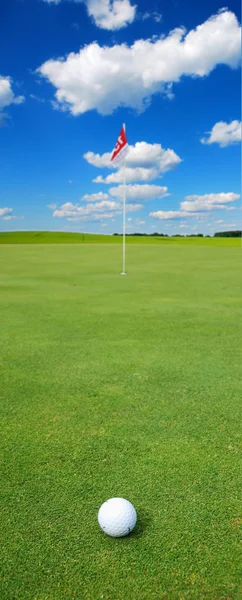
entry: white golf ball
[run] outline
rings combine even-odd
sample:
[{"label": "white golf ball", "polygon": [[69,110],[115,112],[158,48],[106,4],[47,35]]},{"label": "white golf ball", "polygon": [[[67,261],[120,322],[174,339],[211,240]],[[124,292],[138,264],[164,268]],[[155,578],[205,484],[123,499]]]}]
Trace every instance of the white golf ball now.
[{"label": "white golf ball", "polygon": [[108,535],[114,537],[122,537],[128,535],[132,531],[135,526],[137,520],[137,516],[136,511],[133,505],[127,500],[123,498],[111,498],[102,504],[99,510],[98,515],[98,522],[102,530]]}]

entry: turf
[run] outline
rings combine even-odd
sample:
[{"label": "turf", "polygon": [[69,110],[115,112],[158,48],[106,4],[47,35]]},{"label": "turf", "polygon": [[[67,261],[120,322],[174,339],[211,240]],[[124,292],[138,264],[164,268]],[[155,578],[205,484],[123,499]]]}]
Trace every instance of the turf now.
[{"label": "turf", "polygon": [[[0,301],[1,329],[1,437],[1,515],[0,540],[1,600],[238,600],[242,598],[241,577],[241,324],[241,248],[175,245],[130,245],[127,252],[128,277],[121,277],[121,248],[117,245],[65,245],[6,245],[1,247],[1,278]],[[103,501],[112,496],[125,496],[136,506],[139,523],[129,538],[114,539],[104,535],[97,525],[97,512]]]},{"label": "turf", "polygon": [[[16,231],[12,232],[0,232],[0,244],[75,244],[79,243],[110,244],[122,244],[122,235],[118,236],[95,234],[68,232],[32,231]],[[165,245],[169,244],[190,245],[204,245],[237,247],[241,247],[242,242],[241,238],[235,237],[228,238],[198,237],[174,237],[144,236],[133,236],[128,235],[126,238],[126,244],[152,244]]]}]

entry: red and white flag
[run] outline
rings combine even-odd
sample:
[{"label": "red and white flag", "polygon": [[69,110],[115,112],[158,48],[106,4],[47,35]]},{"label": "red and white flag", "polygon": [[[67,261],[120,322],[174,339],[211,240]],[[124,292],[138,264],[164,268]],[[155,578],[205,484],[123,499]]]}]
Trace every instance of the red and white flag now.
[{"label": "red and white flag", "polygon": [[128,145],[125,128],[125,125],[123,125],[114,149],[111,156],[111,162],[114,164],[118,164],[122,159],[123,161],[128,151]]}]

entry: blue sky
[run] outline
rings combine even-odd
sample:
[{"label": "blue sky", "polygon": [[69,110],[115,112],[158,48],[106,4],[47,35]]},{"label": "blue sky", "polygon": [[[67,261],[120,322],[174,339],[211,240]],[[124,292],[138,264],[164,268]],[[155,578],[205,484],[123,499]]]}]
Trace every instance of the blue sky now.
[{"label": "blue sky", "polygon": [[0,136],[1,168],[0,197],[0,230],[58,230],[109,233],[122,231],[122,172],[110,167],[110,155],[124,121],[130,149],[127,158],[127,230],[186,234],[199,232],[212,235],[215,231],[241,228],[240,163],[241,114],[240,109],[240,1],[231,0],[226,8],[217,0],[208,0],[198,3],[187,0],[44,0],[2,0],[0,31],[1,60],[0,75]]}]

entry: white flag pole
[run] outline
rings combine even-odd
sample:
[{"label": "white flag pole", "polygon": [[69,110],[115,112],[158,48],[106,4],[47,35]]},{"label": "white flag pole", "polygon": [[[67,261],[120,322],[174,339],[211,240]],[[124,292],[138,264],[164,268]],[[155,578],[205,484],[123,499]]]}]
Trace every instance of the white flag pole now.
[{"label": "white flag pole", "polygon": [[126,256],[125,255],[126,248],[125,246],[126,238],[125,234],[126,234],[125,228],[126,230],[126,214],[125,216],[126,210],[126,182],[125,163],[125,159],[123,162],[123,270],[121,274],[124,275],[126,275],[125,268],[125,260]]},{"label": "white flag pole", "polygon": [[[126,255],[126,168],[125,157],[123,160],[123,269],[121,275],[126,275],[125,267],[126,267],[125,263]],[[125,123],[124,125],[124,131],[125,129]]]}]

